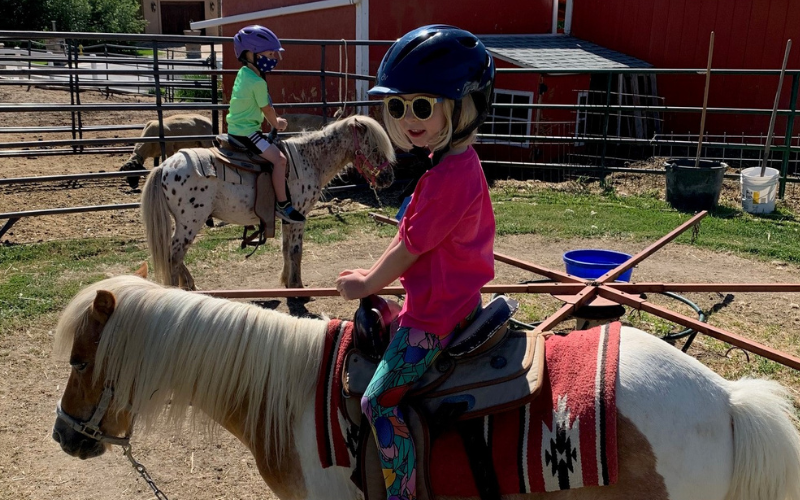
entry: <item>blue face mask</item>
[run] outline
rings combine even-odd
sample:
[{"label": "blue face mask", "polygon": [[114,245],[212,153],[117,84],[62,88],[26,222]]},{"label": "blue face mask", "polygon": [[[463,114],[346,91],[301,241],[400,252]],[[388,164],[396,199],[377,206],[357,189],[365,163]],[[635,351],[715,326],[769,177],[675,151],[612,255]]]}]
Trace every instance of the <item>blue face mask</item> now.
[{"label": "blue face mask", "polygon": [[272,59],[265,57],[267,56],[259,55],[256,57],[255,64],[256,66],[262,74],[270,72],[277,65],[278,61],[277,59]]}]

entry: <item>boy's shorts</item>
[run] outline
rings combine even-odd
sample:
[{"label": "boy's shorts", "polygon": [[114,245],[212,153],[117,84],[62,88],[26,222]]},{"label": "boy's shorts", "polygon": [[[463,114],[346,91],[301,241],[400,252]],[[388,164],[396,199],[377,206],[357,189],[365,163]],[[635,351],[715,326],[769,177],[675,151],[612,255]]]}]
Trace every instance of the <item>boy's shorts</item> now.
[{"label": "boy's shorts", "polygon": [[252,153],[259,155],[265,151],[271,144],[267,136],[260,131],[256,131],[248,136],[241,136],[229,134],[229,136],[244,145]]}]

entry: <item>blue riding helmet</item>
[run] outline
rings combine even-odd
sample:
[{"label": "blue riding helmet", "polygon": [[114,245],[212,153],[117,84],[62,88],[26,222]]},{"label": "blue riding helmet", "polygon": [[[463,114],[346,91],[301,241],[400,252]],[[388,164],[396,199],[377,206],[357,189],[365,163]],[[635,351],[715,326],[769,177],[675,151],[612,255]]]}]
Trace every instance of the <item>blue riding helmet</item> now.
[{"label": "blue riding helmet", "polygon": [[249,51],[255,54],[266,51],[284,51],[278,38],[270,29],[259,25],[252,25],[243,28],[233,37],[235,54],[236,58],[240,60],[244,51]]},{"label": "blue riding helmet", "polygon": [[383,58],[377,73],[376,85],[369,90],[369,95],[415,94],[420,93],[441,96],[458,101],[467,95],[482,96],[484,99],[475,99],[480,114],[490,105],[495,72],[494,60],[482,42],[473,34],[468,31],[449,25],[428,25],[416,29],[408,33],[394,43]]}]

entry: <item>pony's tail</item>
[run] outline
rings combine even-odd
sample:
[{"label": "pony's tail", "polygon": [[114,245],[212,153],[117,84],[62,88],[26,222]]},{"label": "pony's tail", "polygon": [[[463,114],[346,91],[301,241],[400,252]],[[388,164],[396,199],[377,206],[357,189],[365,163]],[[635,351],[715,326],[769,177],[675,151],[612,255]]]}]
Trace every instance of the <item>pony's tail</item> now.
[{"label": "pony's tail", "polygon": [[775,381],[751,379],[743,379],[730,384],[730,404],[732,419],[734,446],[734,465],[732,482],[726,500],[800,500],[800,436],[795,426],[796,417],[787,390]]},{"label": "pony's tail", "polygon": [[141,212],[145,227],[147,243],[152,256],[155,278],[157,282],[166,285],[171,285],[171,257],[170,244],[172,228],[172,218],[165,197],[162,186],[162,167],[158,166],[150,173],[144,186],[141,199]]}]

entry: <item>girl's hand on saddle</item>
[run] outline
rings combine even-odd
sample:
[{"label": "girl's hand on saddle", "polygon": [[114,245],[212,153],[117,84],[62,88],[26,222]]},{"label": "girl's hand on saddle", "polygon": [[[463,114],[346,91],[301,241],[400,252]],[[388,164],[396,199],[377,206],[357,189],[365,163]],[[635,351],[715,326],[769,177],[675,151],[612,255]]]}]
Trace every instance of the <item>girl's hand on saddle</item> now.
[{"label": "girl's hand on saddle", "polygon": [[336,281],[336,289],[345,300],[359,299],[368,296],[370,292],[367,287],[366,278],[367,270],[360,269],[348,270],[342,271]]},{"label": "girl's hand on saddle", "polygon": [[278,117],[276,121],[276,127],[278,131],[283,131],[287,128],[288,124],[287,120],[281,117]]}]

